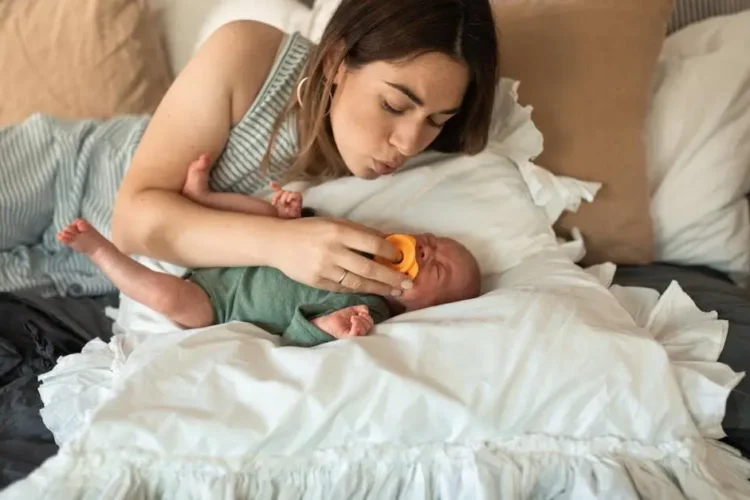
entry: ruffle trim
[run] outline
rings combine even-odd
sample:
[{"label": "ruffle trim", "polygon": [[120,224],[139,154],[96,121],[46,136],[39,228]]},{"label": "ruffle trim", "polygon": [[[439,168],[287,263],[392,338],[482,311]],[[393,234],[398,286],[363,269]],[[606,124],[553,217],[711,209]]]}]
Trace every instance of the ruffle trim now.
[{"label": "ruffle trim", "polygon": [[113,385],[127,359],[127,335],[114,335],[108,344],[97,338],[87,343],[79,353],[60,357],[52,370],[39,376],[39,393],[44,406],[39,412],[46,427],[53,433],[56,443],[60,446],[75,437],[79,431],[87,427],[92,411],[98,407],[113,394]]},{"label": "ruffle trim", "polygon": [[83,453],[68,447],[35,472],[33,481],[23,481],[6,490],[0,498],[58,498],[63,491],[66,498],[106,498],[110,500],[137,498],[310,498],[314,499],[399,498],[529,498],[549,490],[585,493],[587,498],[637,497],[652,498],[741,499],[750,496],[750,465],[731,449],[718,443],[690,440],[671,442],[653,446],[607,438],[584,442],[534,435],[469,446],[438,444],[407,448],[362,445],[344,449],[320,451],[303,457],[279,457],[259,456],[243,459],[209,460],[175,459],[145,454],[137,450],[93,451]]},{"label": "ruffle trim", "polygon": [[730,392],[745,376],[745,372],[737,373],[728,366],[717,361],[724,347],[728,330],[728,322],[720,319],[715,311],[705,312],[700,310],[692,299],[683,290],[674,280],[661,296],[652,289],[614,286],[610,289],[637,324],[651,333],[667,352],[677,380],[680,385],[685,402],[696,426],[705,438],[719,439],[725,436],[722,426],[727,398]]},{"label": "ruffle trim", "polygon": [[[493,153],[510,159],[515,163],[519,170],[535,205],[543,210],[550,224],[554,224],[564,211],[576,212],[583,201],[592,202],[603,184],[597,182],[588,182],[565,176],[558,176],[532,162],[543,150],[543,136],[534,123],[532,118],[533,106],[522,106],[518,101],[518,89],[521,82],[503,77],[496,88],[496,98],[492,114],[493,118],[489,133],[490,140],[487,149]],[[561,248],[574,262],[580,261],[585,255],[585,247],[582,235],[578,228],[573,228],[571,241],[559,240]]]}]

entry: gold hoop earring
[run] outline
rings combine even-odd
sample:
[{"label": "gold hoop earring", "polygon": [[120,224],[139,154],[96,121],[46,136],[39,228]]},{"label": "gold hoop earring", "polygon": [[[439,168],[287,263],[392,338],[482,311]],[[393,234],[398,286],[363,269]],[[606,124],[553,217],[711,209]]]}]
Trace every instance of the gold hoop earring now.
[{"label": "gold hoop earring", "polygon": [[309,80],[309,77],[304,77],[299,83],[297,87],[297,97],[298,103],[302,108],[302,88],[305,83]]}]

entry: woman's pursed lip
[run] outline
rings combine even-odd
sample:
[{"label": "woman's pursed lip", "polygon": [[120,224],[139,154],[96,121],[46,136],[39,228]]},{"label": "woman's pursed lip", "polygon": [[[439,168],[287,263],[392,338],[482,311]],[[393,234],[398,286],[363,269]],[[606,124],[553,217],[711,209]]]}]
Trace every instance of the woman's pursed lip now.
[{"label": "woman's pursed lip", "polygon": [[374,166],[376,167],[375,170],[379,173],[391,173],[398,169],[399,164],[388,163],[375,159],[373,159]]}]

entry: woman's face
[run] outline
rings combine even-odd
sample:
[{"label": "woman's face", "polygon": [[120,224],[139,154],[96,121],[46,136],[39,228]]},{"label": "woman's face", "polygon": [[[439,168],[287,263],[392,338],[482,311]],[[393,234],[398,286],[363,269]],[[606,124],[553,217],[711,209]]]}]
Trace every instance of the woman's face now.
[{"label": "woman's face", "polygon": [[425,150],[439,134],[444,124],[459,111],[469,80],[469,74],[465,65],[444,54],[431,52],[400,62],[375,62],[352,71],[343,63],[334,77],[336,88],[330,110],[330,119],[335,143],[343,160],[354,176],[370,179],[396,172],[407,159]]}]

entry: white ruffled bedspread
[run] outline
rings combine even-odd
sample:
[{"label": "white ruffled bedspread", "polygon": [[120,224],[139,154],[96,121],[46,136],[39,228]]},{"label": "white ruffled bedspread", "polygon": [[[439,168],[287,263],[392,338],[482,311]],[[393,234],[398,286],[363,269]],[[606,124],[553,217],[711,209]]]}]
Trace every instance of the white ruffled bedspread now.
[{"label": "white ruffled bedspread", "polygon": [[495,279],[495,291],[479,299],[400,316],[380,325],[376,336],[304,349],[277,346],[277,338],[241,322],[161,335],[115,337],[108,345],[94,340],[82,353],[67,357],[43,379],[44,420],[63,443],[60,452],[31,475],[0,494],[0,498],[100,499],[166,498],[193,499],[294,499],[421,498],[484,499],[569,498],[737,499],[750,497],[750,467],[736,452],[718,442],[727,394],[742,376],[716,361],[724,342],[727,325],[713,313],[700,311],[676,283],[661,296],[649,290],[608,286],[608,272],[583,273],[570,262],[540,255]]}]

